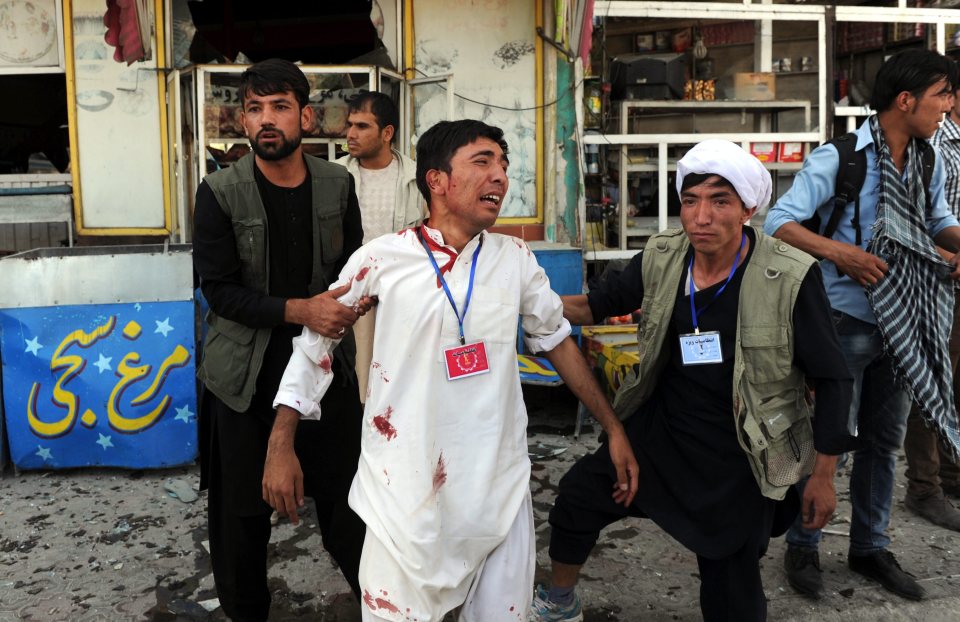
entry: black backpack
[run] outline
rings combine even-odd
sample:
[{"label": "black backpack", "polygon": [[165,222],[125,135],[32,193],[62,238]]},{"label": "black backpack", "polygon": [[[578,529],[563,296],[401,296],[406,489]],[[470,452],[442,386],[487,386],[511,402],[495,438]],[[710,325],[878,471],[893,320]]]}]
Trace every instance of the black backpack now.
[{"label": "black backpack", "polygon": [[[847,204],[854,203],[854,211],[851,223],[856,232],[856,245],[860,246],[862,242],[860,219],[860,193],[866,177],[866,151],[856,151],[857,134],[851,132],[829,140],[826,144],[831,144],[838,150],[840,166],[837,171],[835,182],[835,196],[828,201],[833,203],[833,209],[825,227],[820,232],[821,220],[816,210],[812,218],[801,222],[806,228],[827,238],[833,238]],[[934,148],[926,141],[918,139],[917,143],[920,147],[922,162],[922,180],[927,214],[931,208],[930,187],[935,161]]]}]

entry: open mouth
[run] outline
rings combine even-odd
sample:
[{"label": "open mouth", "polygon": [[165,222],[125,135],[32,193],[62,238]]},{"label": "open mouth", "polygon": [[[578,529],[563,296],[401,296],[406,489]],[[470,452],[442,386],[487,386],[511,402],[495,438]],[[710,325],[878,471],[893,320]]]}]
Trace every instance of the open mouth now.
[{"label": "open mouth", "polygon": [[502,195],[492,194],[487,194],[480,197],[480,200],[494,206],[499,206],[502,199]]}]

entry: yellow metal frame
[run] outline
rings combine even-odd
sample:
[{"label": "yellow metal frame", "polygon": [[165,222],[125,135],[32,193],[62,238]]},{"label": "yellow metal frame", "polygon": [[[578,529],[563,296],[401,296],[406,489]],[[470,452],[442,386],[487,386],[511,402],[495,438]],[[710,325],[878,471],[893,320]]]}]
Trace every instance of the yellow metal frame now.
[{"label": "yellow metal frame", "polygon": [[164,227],[84,227],[83,217],[78,140],[76,87],[72,19],[72,0],[63,0],[64,45],[65,66],[72,183],[73,189],[74,219],[78,235],[104,236],[109,235],[169,235],[172,228],[172,219],[169,181],[167,172],[169,167],[169,142],[167,136],[167,126],[166,85],[165,74],[166,64],[163,19],[163,0],[154,0],[154,30],[156,39],[154,53],[157,63],[156,77],[158,84],[158,94],[160,114],[162,185],[164,209]]},{"label": "yellow metal frame", "polygon": [[403,73],[404,77],[409,80],[415,78],[414,61],[414,21],[413,0],[405,0],[403,13],[404,51],[404,57],[405,65]]},{"label": "yellow metal frame", "polygon": [[[543,44],[541,38],[535,34],[535,104],[536,108],[535,127],[536,162],[535,171],[536,181],[535,185],[536,217],[507,217],[498,219],[497,224],[508,225],[531,224],[544,224],[544,183],[543,179],[544,169],[544,143],[543,139],[544,125],[544,115]],[[533,0],[535,7],[535,25],[538,29],[543,27],[543,0]]]},{"label": "yellow metal frame", "polygon": [[[504,217],[497,220],[497,225],[544,224],[543,198],[544,194],[543,172],[544,168],[544,150],[543,133],[544,117],[543,50],[540,36],[535,36],[535,104],[537,108],[535,125],[536,163],[535,169],[536,181],[535,199],[536,203],[536,217]],[[415,38],[414,27],[413,0],[404,0],[403,22],[405,59],[406,63],[404,78],[411,79],[415,77],[414,47]],[[535,23],[538,28],[543,26],[543,13],[542,0],[533,0],[535,9]]]}]

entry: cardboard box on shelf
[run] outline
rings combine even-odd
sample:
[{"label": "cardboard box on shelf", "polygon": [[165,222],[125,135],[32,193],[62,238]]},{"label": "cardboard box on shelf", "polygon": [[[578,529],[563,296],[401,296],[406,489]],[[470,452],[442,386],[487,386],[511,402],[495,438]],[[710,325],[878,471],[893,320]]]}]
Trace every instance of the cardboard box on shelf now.
[{"label": "cardboard box on shelf", "polygon": [[777,158],[777,143],[769,142],[750,143],[750,153],[762,162],[775,162]]},{"label": "cardboard box on shelf", "polygon": [[776,99],[776,75],[771,72],[757,72],[755,73],[735,73],[733,77],[733,85],[728,94],[728,99],[756,101],[768,101]]},{"label": "cardboard box on shelf", "polygon": [[778,160],[780,162],[791,162],[795,163],[803,161],[804,155],[803,143],[797,142],[784,142],[780,144]]}]

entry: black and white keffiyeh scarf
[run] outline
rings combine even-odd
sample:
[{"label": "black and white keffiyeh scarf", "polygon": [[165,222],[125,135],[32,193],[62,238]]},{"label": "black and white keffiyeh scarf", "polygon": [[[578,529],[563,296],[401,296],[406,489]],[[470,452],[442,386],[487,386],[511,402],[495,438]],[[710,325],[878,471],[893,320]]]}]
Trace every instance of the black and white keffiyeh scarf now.
[{"label": "black and white keffiyeh scarf", "polygon": [[927,231],[925,220],[926,201],[922,181],[922,163],[917,138],[908,143],[905,166],[906,186],[895,165],[875,114],[870,119],[870,127],[877,153],[880,178],[877,217],[867,251],[884,259],[890,271],[876,284],[865,289],[883,338],[885,352],[891,357],[898,381],[918,407],[927,424],[934,428],[956,456],[960,458],[960,433],[954,401],[952,371],[948,347],[953,318],[954,296],[953,282],[948,277],[953,268],[939,256]]}]

